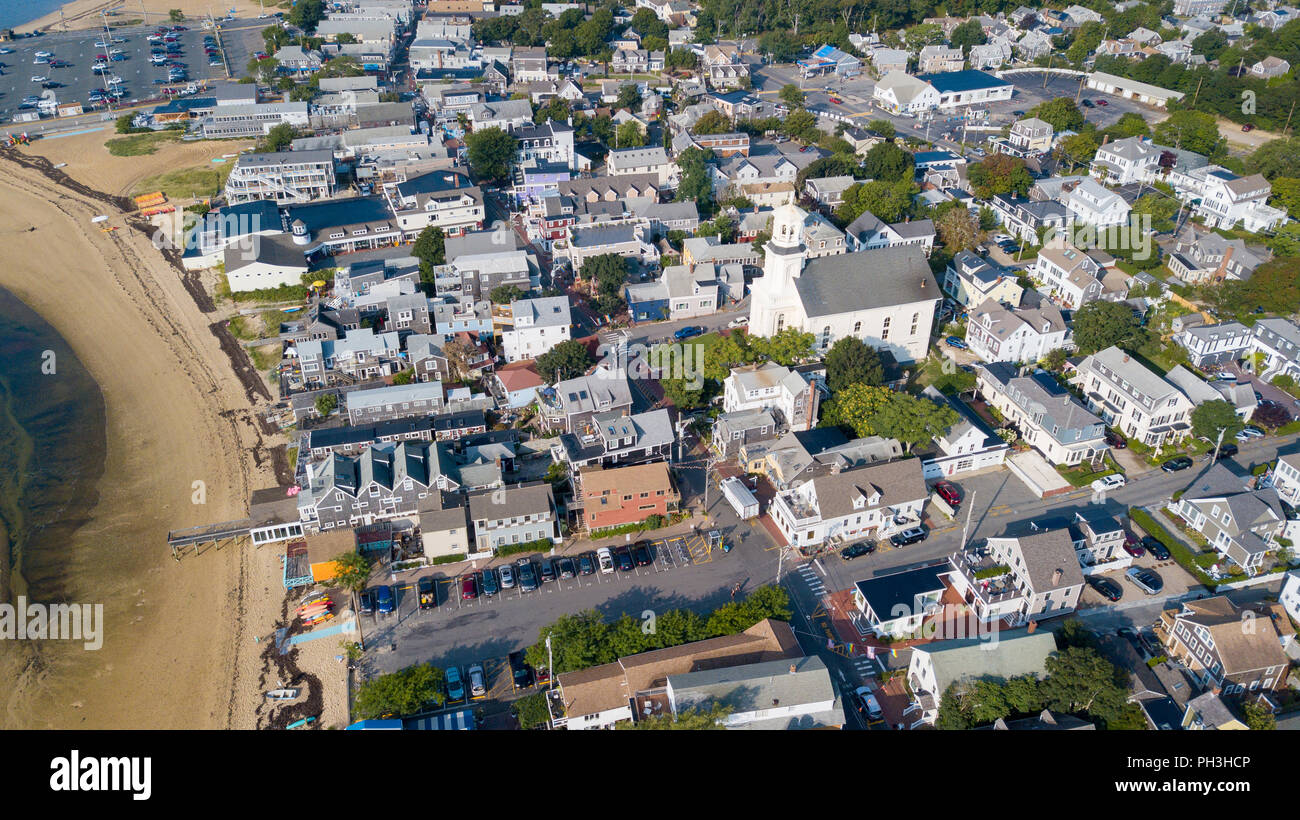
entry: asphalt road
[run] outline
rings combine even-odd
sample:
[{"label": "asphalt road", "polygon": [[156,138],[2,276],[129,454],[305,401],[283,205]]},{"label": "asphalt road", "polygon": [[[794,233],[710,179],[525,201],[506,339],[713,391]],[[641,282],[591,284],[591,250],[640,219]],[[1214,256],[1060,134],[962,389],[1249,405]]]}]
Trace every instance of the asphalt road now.
[{"label": "asphalt road", "polygon": [[[90,91],[105,88],[105,79],[92,73],[91,68],[97,54],[106,54],[107,50],[94,44],[104,36],[102,30],[46,34],[39,37],[19,39],[3,45],[13,53],[0,55],[4,73],[0,78],[0,122],[10,123],[25,95],[40,96],[44,89],[30,77],[43,75],[64,85],[54,90],[59,101],[88,104]],[[108,75],[121,77],[126,94],[121,105],[126,106],[161,97],[156,79],[167,79],[167,67],[153,65],[148,61],[152,45],[146,39],[155,27],[139,27],[112,29],[113,36],[127,40],[112,46],[122,51],[126,60],[110,62]],[[179,33],[182,50],[177,59],[186,64],[189,79],[195,81],[226,80],[225,66],[212,66],[203,51],[203,37],[209,33],[196,26],[190,30]],[[268,21],[258,20],[229,23],[230,29],[223,27],[221,37],[233,57],[244,53],[243,61],[231,65],[235,77],[241,73],[251,51],[262,47],[260,30]],[[55,68],[33,63],[37,51],[52,52],[54,59],[70,62],[69,67]],[[47,123],[53,118],[42,119]]]}]

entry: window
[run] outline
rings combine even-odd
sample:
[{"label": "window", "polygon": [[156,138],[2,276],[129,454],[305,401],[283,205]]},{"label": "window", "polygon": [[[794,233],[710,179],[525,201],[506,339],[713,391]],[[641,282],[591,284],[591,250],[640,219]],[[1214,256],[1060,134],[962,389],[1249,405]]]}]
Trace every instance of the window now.
[{"label": "window", "polygon": [[861,328],[862,324],[861,321],[857,321],[854,325],[853,332],[855,335],[861,332]]}]

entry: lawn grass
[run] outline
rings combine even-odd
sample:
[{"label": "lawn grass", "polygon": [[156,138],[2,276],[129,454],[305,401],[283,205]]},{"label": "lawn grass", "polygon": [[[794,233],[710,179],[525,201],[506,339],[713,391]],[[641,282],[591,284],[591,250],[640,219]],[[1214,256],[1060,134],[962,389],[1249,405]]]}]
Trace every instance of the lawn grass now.
[{"label": "lawn grass", "polygon": [[[933,386],[942,393],[950,395],[973,389],[976,383],[975,374],[958,369],[954,362],[941,354],[932,352],[927,358],[915,379],[913,386],[919,389],[929,386]],[[945,362],[952,363],[951,372],[945,372]]]},{"label": "lawn grass", "polygon": [[226,178],[233,168],[233,164],[226,163],[219,165],[201,166],[172,170],[149,178],[139,183],[136,189],[136,194],[161,191],[170,199],[202,198],[216,195],[222,190]]},{"label": "lawn grass", "polygon": [[183,132],[175,130],[148,132],[119,137],[108,140],[105,144],[110,154],[123,157],[148,155],[155,153],[161,143],[178,141]]},{"label": "lawn grass", "polygon": [[247,341],[260,338],[262,334],[258,316],[236,315],[229,320],[229,328],[232,334],[238,339]]},{"label": "lawn grass", "polygon": [[281,347],[279,343],[275,343],[249,349],[249,354],[256,369],[263,372],[271,370],[279,364],[281,357]]}]

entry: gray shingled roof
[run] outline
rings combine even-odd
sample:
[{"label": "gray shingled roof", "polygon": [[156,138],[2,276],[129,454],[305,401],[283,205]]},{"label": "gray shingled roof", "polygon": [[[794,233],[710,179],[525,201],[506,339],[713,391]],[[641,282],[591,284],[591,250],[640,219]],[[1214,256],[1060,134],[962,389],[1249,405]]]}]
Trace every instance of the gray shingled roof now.
[{"label": "gray shingled roof", "polygon": [[805,311],[810,318],[940,299],[942,295],[920,247],[913,245],[902,245],[808,260],[795,284]]}]

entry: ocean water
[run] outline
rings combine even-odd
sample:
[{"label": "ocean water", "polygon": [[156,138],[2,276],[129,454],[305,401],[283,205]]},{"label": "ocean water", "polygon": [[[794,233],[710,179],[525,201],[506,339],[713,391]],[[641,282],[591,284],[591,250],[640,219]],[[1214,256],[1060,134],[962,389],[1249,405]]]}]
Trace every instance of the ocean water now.
[{"label": "ocean water", "polygon": [[67,546],[74,531],[85,522],[97,499],[97,484],[103,472],[106,447],[105,406],[99,388],[65,342],[47,322],[9,292],[0,287],[0,599],[21,593],[47,601],[65,600]]},{"label": "ocean water", "polygon": [[0,29],[13,28],[38,19],[57,10],[67,0],[0,0]]}]

